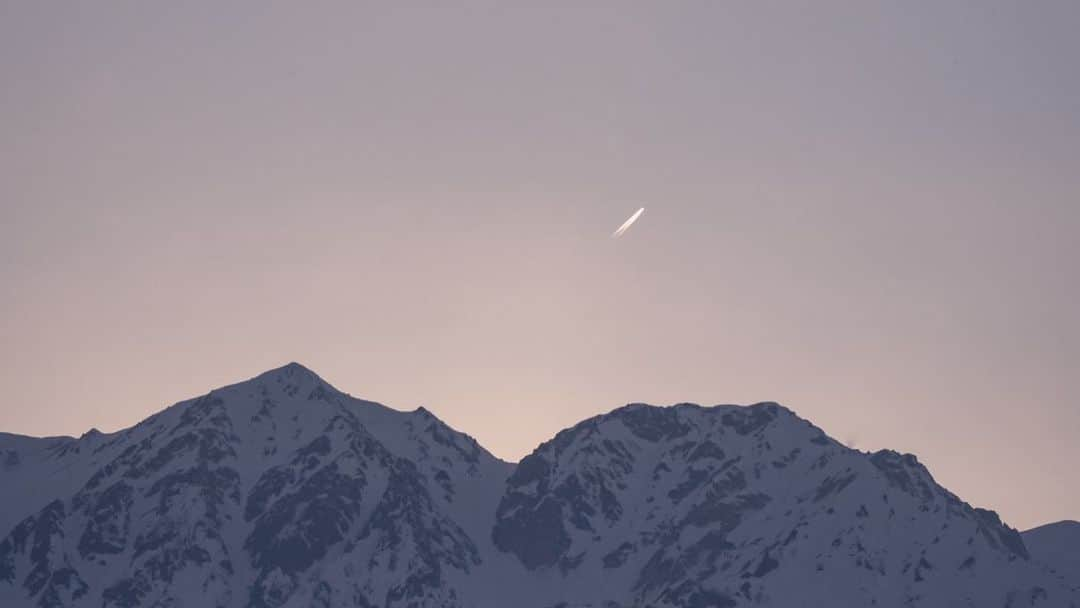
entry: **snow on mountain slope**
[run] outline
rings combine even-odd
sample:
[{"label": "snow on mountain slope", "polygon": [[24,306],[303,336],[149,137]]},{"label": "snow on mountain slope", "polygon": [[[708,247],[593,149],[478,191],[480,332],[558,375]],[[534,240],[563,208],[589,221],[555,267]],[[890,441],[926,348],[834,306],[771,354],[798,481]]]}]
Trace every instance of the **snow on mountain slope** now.
[{"label": "snow on mountain slope", "polygon": [[90,452],[98,466],[83,482],[76,476],[71,492],[54,495],[50,503],[20,522],[0,543],[0,606],[247,606],[380,605],[422,606],[452,603],[456,591],[445,576],[451,570],[473,571],[480,559],[476,538],[485,540],[489,521],[475,501],[493,505],[511,466],[492,457],[467,436],[457,433],[423,410],[399,412],[341,394],[302,366],[291,365],[176,405],[127,430],[109,436]]},{"label": "snow on mountain slope", "polygon": [[1025,544],[1034,559],[1050,567],[1062,580],[1069,581],[1076,586],[1080,586],[1080,521],[1061,521],[1032,529],[1022,533]]},{"label": "snow on mountain slope", "polygon": [[867,455],[844,447],[786,409],[770,402],[747,407],[681,405],[662,409],[636,403],[565,430],[522,460],[508,481],[508,489],[498,508],[494,537],[497,547],[516,556],[527,569],[560,580],[545,599],[551,606],[1029,606],[1069,606],[1080,602],[1080,595],[1030,559],[1019,533],[1001,523],[995,513],[971,507],[938,485],[914,456],[885,451]]},{"label": "snow on mountain slope", "polygon": [[0,433],[0,487],[19,490],[4,494],[4,500],[0,501],[0,533],[5,533],[20,520],[44,507],[53,497],[72,493],[91,476],[99,462],[95,450],[102,442],[104,435],[93,429],[79,439],[68,437],[36,438]]},{"label": "snow on mountain slope", "polygon": [[0,434],[0,482],[5,490],[0,523],[0,606],[187,607],[501,607],[744,606],[1080,606],[1077,586],[1029,555],[1023,539],[991,512],[973,508],[939,486],[913,456],[884,451],[871,455],[847,449],[781,406],[627,406],[564,430],[515,466],[500,461],[424,409],[403,413],[341,393],[301,366],[292,364],[173,406],[122,432],[43,440]]}]

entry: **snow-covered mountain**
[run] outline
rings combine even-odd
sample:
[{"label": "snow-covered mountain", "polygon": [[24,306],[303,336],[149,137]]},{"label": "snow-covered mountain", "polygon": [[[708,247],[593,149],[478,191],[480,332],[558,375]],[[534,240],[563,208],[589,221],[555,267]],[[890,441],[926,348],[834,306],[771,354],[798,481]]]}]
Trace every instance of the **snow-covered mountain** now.
[{"label": "snow-covered mountain", "polygon": [[1046,565],[1065,581],[1080,581],[1080,521],[1061,521],[1045,525],[1023,532],[1022,537],[1033,559]]},{"label": "snow-covered mountain", "polygon": [[1080,606],[1080,577],[1063,575],[992,512],[971,507],[937,484],[915,457],[887,451],[869,454],[847,449],[782,406],[629,405],[561,432],[516,465],[502,462],[424,409],[403,413],[341,393],[300,365],[292,364],[173,406],[120,433],[40,439],[0,434],[0,606],[187,607],[501,607],[748,606]]}]

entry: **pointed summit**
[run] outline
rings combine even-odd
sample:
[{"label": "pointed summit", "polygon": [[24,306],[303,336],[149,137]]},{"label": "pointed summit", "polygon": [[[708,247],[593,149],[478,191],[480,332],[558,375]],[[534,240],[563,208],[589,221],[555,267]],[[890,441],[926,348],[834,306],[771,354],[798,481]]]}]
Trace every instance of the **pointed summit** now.
[{"label": "pointed summit", "polygon": [[279,367],[274,368],[260,374],[257,378],[278,377],[294,378],[301,377],[306,377],[315,379],[320,381],[322,380],[314,371],[297,362],[293,361]]},{"label": "pointed summit", "polygon": [[238,383],[231,386],[242,386],[251,383],[269,386],[277,386],[286,392],[295,393],[300,390],[305,392],[313,390],[324,392],[341,393],[337,389],[328,383],[315,372],[301,364],[294,361],[279,367],[268,370],[247,381]]},{"label": "pointed summit", "polygon": [[95,427],[93,427],[80,436],[80,439],[91,439],[99,437],[105,434]]}]

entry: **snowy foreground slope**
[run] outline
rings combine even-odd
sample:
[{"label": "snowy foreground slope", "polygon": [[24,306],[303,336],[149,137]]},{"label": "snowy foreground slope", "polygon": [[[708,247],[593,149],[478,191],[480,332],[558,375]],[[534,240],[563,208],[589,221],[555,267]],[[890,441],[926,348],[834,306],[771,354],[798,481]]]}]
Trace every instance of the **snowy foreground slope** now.
[{"label": "snowy foreground slope", "polygon": [[[847,449],[782,406],[627,406],[564,430],[516,465],[504,463],[424,410],[401,412],[344,395],[301,366],[293,364],[171,407],[123,432],[39,439],[0,434],[0,606],[185,607],[341,606],[522,608],[707,607],[766,606],[1080,607],[1080,578],[1030,552],[1023,538],[990,511],[973,508],[936,484],[916,458],[887,451],[869,454]],[[1039,547],[1067,547],[1043,532]]]},{"label": "snowy foreground slope", "polygon": [[1022,537],[1033,559],[1046,565],[1063,580],[1080,581],[1080,522],[1072,521],[1062,521],[1045,525],[1023,532]]}]

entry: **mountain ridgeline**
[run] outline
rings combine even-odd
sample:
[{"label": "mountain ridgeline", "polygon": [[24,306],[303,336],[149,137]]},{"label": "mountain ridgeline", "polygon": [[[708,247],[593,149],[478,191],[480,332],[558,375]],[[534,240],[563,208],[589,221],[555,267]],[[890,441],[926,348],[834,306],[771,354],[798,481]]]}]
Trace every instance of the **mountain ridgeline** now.
[{"label": "mountain ridgeline", "polygon": [[516,465],[503,462],[423,409],[405,413],[343,394],[299,364],[291,364],[171,407],[122,432],[39,439],[0,433],[0,607],[137,607],[337,607],[554,608],[803,606],[954,607],[1080,607],[1080,578],[1051,529],[1040,531],[1038,546],[1053,547],[1054,559],[1044,559],[992,511],[973,507],[937,484],[915,456],[888,451],[865,453],[849,449],[779,404],[656,407],[634,403],[563,430]]}]

